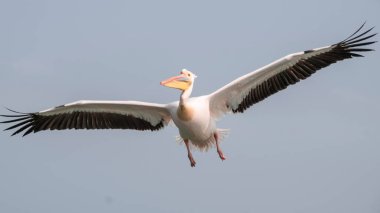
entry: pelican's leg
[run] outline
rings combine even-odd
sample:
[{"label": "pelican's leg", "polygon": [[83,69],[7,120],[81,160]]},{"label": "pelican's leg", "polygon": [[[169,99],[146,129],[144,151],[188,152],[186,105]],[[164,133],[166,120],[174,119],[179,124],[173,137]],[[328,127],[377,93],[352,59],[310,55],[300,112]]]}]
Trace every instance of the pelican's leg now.
[{"label": "pelican's leg", "polygon": [[219,145],[219,140],[218,133],[215,132],[214,134],[215,144],[216,142],[217,153],[218,153],[221,160],[225,160],[226,158],[223,153]]},{"label": "pelican's leg", "polygon": [[191,167],[195,167],[196,162],[195,161],[190,150],[189,144],[189,140],[188,139],[184,139],[184,142],[186,146],[188,154],[188,157],[190,161],[191,165]]}]

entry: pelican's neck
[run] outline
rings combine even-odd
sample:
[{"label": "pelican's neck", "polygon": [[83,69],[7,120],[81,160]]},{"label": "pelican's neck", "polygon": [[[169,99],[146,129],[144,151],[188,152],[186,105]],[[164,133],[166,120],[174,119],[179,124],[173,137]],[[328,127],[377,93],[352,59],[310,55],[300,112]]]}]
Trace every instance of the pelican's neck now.
[{"label": "pelican's neck", "polygon": [[181,94],[180,99],[180,105],[184,105],[189,98],[192,92],[193,86],[193,84],[191,84],[188,89],[184,90]]}]

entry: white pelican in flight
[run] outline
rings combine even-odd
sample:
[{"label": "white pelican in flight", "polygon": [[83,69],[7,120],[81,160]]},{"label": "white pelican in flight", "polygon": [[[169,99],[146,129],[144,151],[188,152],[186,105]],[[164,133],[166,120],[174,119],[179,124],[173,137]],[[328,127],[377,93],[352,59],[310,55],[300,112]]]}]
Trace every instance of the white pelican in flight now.
[{"label": "white pelican in flight", "polygon": [[84,100],[75,102],[33,113],[21,113],[14,111],[14,115],[1,115],[10,119],[0,123],[15,123],[5,130],[15,129],[14,135],[24,131],[23,136],[45,130],[86,129],[124,129],[147,130],[155,131],[163,128],[172,120],[179,130],[180,139],[186,146],[190,164],[193,168],[196,163],[191,152],[191,146],[205,151],[214,145],[221,160],[226,160],[219,144],[226,130],[217,129],[216,120],[227,113],[243,113],[246,109],[285,88],[309,77],[318,70],[338,61],[355,57],[363,57],[359,53],[373,50],[371,49],[363,48],[376,42],[367,40],[377,34],[368,34],[374,28],[361,32],[364,24],[347,39],[332,45],[290,54],[252,72],[240,77],[209,95],[197,97],[191,97],[196,75],[184,68],[179,75],[162,81],[160,85],[181,90],[180,100],[167,104],[161,104],[131,101],[96,101]]}]

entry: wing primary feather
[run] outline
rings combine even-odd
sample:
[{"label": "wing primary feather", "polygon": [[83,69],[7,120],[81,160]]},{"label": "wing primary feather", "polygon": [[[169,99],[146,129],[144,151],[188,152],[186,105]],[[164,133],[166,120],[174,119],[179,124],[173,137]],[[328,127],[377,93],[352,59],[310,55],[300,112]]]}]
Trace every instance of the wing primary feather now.
[{"label": "wing primary feather", "polygon": [[27,114],[24,114],[26,115],[0,115],[0,116],[5,117],[27,117],[31,115]]},{"label": "wing primary feather", "polygon": [[21,132],[27,128],[33,125],[31,124],[33,123],[29,123],[23,126],[11,135],[12,136],[13,136],[20,133]]},{"label": "wing primary feather", "polygon": [[363,28],[366,23],[365,21],[355,32],[345,39],[342,41],[344,42],[349,39],[357,33]]},{"label": "wing primary feather", "polygon": [[3,124],[7,123],[11,123],[24,120],[30,118],[28,117],[25,117],[21,118],[10,120],[0,122],[1,123],[5,123]]},{"label": "wing primary feather", "polygon": [[18,127],[28,123],[32,121],[32,119],[27,119],[29,120],[26,120],[22,122],[16,123],[18,124],[12,125],[12,126],[5,129],[5,131],[8,130],[10,130]]},{"label": "wing primary feather", "polygon": [[365,57],[363,55],[355,53],[351,53],[349,54],[355,57]]},{"label": "wing primary feather", "polygon": [[344,43],[349,43],[354,40],[366,34],[371,31],[374,27],[371,28],[364,32],[359,35],[355,36],[355,37],[348,40],[344,41]]},{"label": "wing primary feather", "polygon": [[52,118],[51,116],[47,116],[42,120],[41,121],[41,125],[38,130],[40,131],[41,130],[47,130],[50,123],[52,119]]},{"label": "wing primary feather", "polygon": [[23,137],[33,132],[34,130],[34,125],[31,125],[29,129],[27,129],[23,135]]},{"label": "wing primary feather", "polygon": [[350,45],[345,46],[348,48],[349,48],[361,46],[365,46],[378,42],[376,41],[371,41],[373,42],[368,42],[358,43]]},{"label": "wing primary feather", "polygon": [[35,132],[33,133],[43,130],[42,128],[46,121],[48,121],[49,117],[43,116],[35,115],[33,116],[34,118],[35,126],[33,131]]},{"label": "wing primary feather", "polygon": [[375,36],[376,35],[378,34],[376,33],[374,34],[373,34],[363,38],[349,42],[341,43],[345,46],[349,45],[360,42],[364,40],[366,40]]},{"label": "wing primary feather", "polygon": [[8,108],[6,108],[7,110],[12,112],[15,113],[20,114],[27,115],[30,113],[25,113],[16,111]]},{"label": "wing primary feather", "polygon": [[374,49],[360,48],[354,48],[350,49],[350,51],[357,52],[361,52],[374,51]]}]

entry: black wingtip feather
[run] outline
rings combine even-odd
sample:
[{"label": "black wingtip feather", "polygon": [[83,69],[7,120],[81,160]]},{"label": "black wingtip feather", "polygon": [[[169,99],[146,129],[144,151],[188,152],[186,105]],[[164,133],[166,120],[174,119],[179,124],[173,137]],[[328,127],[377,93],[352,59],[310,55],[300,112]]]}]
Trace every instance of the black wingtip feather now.
[{"label": "black wingtip feather", "polygon": [[19,118],[11,120],[4,121],[0,122],[1,123],[5,124],[6,123],[10,123],[20,121],[22,121],[28,118],[29,117],[22,117],[24,118]]},{"label": "black wingtip feather", "polygon": [[25,115],[28,115],[30,113],[26,113],[20,112],[10,109],[6,107],[5,108],[9,111],[10,111],[14,113]]},{"label": "black wingtip feather", "polygon": [[372,41],[370,42],[366,42],[353,44],[346,46],[350,48],[354,47],[365,46],[376,43],[378,41]]},{"label": "black wingtip feather", "polygon": [[26,117],[29,115],[0,115],[0,116],[5,117]]},{"label": "black wingtip feather", "polygon": [[10,130],[16,128],[20,126],[22,126],[26,124],[27,124],[32,121],[32,119],[28,119],[21,122],[18,122],[14,125],[10,127],[9,127],[6,129],[4,130]]},{"label": "black wingtip feather", "polygon": [[33,125],[32,123],[29,123],[23,126],[11,135],[12,136],[13,136],[20,133],[26,129],[27,128]]},{"label": "black wingtip feather", "polygon": [[340,44],[347,46],[351,45],[352,44],[358,43],[362,41],[366,40],[373,37],[377,35],[376,33],[374,34],[372,34],[366,37],[361,38],[359,37],[361,39],[351,41],[349,42],[341,42]]},{"label": "black wingtip feather", "polygon": [[23,137],[33,132],[34,128],[34,126],[32,126],[21,136]]},{"label": "black wingtip feather", "polygon": [[347,41],[349,39],[357,33],[363,28],[366,23],[366,21],[364,21],[364,23],[353,33],[348,37],[341,42],[343,42]]},{"label": "black wingtip feather", "polygon": [[363,55],[355,53],[351,53],[349,54],[355,57],[365,57]]},{"label": "black wingtip feather", "polygon": [[[368,30],[364,32],[359,35],[355,36],[355,37],[350,39],[344,42],[347,43],[348,43],[355,40],[356,39],[362,37],[364,35],[365,35],[371,31],[373,31],[371,30],[375,28],[373,27]],[[374,33],[373,36],[375,35]]]}]

